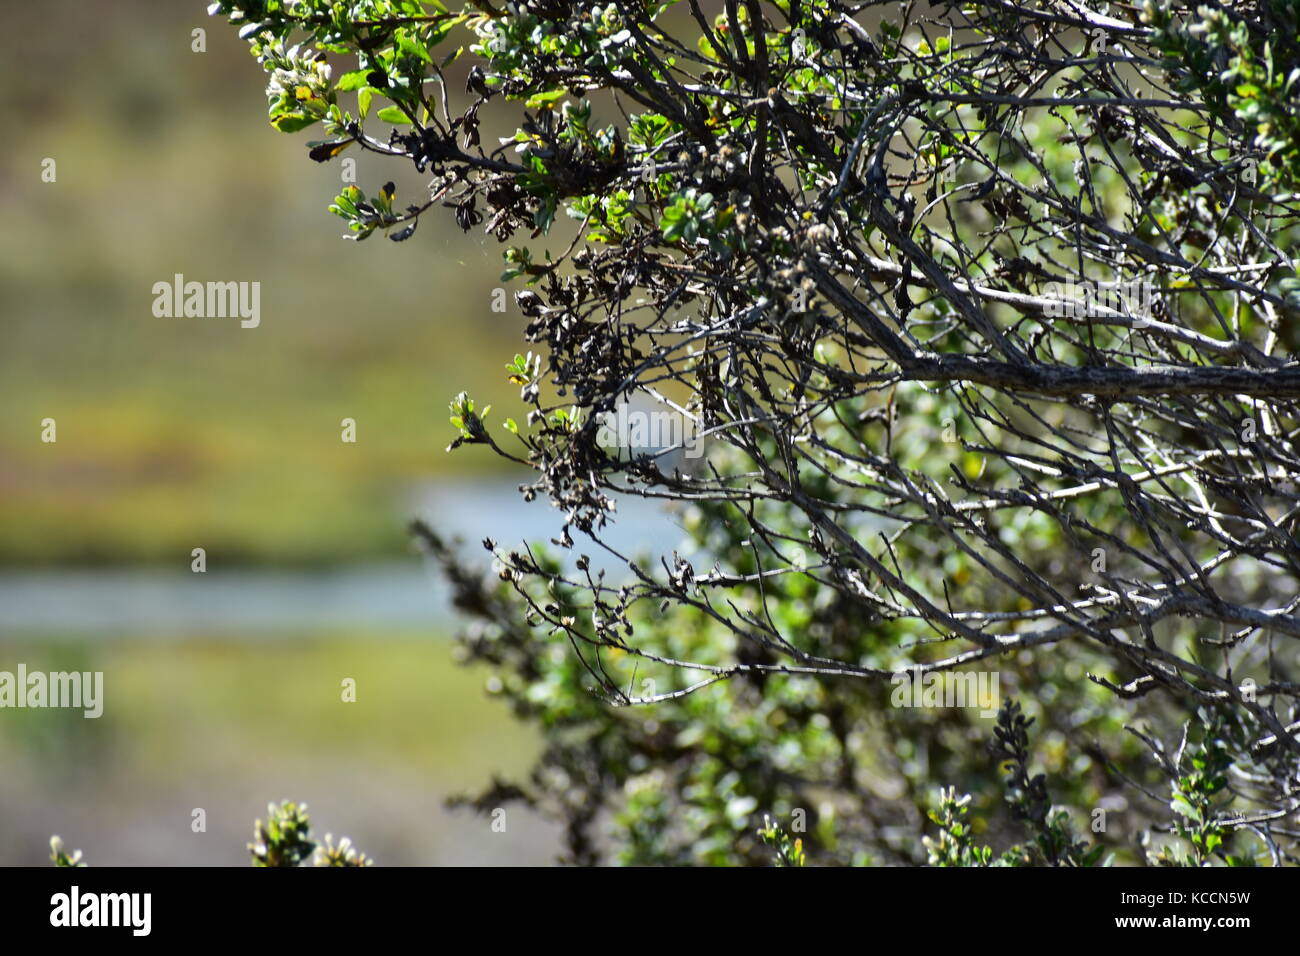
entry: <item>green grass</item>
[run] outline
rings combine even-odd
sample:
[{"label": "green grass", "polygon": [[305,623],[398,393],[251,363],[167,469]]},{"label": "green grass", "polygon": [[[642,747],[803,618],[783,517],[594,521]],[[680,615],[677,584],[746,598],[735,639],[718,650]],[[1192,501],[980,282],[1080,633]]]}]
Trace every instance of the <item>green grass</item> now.
[{"label": "green grass", "polygon": [[[20,660],[31,670],[102,670],[105,683],[105,714],[100,719],[83,719],[80,712],[5,710],[0,735],[7,751],[23,752],[35,763],[47,760],[53,747],[79,759],[112,764],[125,771],[149,775],[184,774],[216,763],[255,763],[272,755],[365,752],[369,762],[444,774],[450,771],[467,786],[496,770],[522,768],[534,751],[534,739],[485,693],[481,676],[452,663],[452,645],[443,639],[376,639],[367,635],[336,635],[322,638],[190,639],[175,642],[117,641],[0,644],[0,669],[13,671]],[[340,694],[345,677],[356,681],[356,703],[343,703]]]},{"label": "green grass", "polygon": [[[0,750],[6,770],[0,783],[0,848],[0,864],[39,863],[54,831],[85,850],[92,863],[241,863],[254,817],[273,799],[303,799],[320,812],[321,832],[348,833],[382,863],[478,862],[490,851],[501,861],[547,862],[553,840],[539,823],[517,824],[515,842],[493,843],[487,822],[468,811],[446,812],[442,805],[449,795],[482,789],[494,774],[522,775],[538,749],[536,738],[485,693],[483,675],[453,664],[450,641],[418,635],[337,634],[286,639],[143,641],[7,641],[0,645],[0,670],[87,670],[104,672],[104,716],[86,720],[78,710],[0,710]],[[188,828],[194,806],[207,808],[211,832],[201,841]],[[356,679],[357,702],[341,702],[341,680]]]},{"label": "green grass", "polygon": [[[4,316],[5,346],[0,352],[0,565],[178,563],[197,545],[231,563],[321,565],[406,553],[410,487],[445,474],[494,467],[495,457],[472,448],[449,456],[448,400],[464,389],[506,413],[518,398],[502,367],[520,347],[523,317],[490,312],[491,290],[500,284],[500,246],[477,231],[466,237],[446,214],[430,216],[409,242],[343,242],[343,222],[326,211],[342,184],[338,165],[319,166],[307,160],[304,136],[278,134],[265,123],[264,75],[227,24],[204,17],[202,3],[125,5],[109,19],[91,5],[52,0],[26,32],[23,11],[1,48],[17,79],[2,108],[11,121],[0,192],[0,313]],[[260,281],[262,326],[243,330],[235,319],[155,318],[151,287],[177,273],[191,280]],[[406,165],[358,155],[359,184],[370,191],[394,178],[402,200],[427,195],[427,179]],[[80,30],[97,37],[73,63],[43,45]],[[208,29],[208,53],[191,53],[188,32],[198,24]],[[358,421],[358,444],[340,442],[340,421],[347,416]],[[40,422],[57,420],[58,444],[40,443]],[[40,182],[41,160],[58,161],[57,183]],[[58,83],[36,80],[53,58],[61,61]],[[57,17],[61,32],[40,27]]]}]

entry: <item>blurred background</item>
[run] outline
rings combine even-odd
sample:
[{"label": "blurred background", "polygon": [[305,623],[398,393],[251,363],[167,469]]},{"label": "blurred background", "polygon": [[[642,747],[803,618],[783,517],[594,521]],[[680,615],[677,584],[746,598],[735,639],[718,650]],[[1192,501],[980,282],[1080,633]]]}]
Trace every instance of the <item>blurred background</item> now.
[{"label": "blurred background", "polygon": [[[546,501],[524,504],[515,488],[523,476],[477,448],[449,454],[448,400],[461,390],[496,406],[494,421],[519,412],[518,389],[506,383],[503,364],[524,347],[519,309],[494,314],[489,303],[501,273],[500,246],[477,230],[463,235],[448,214],[428,216],[410,242],[342,242],[343,222],[326,211],[341,186],[339,165],[310,163],[304,142],[321,134],[280,135],[266,123],[265,75],[226,22],[207,18],[202,0],[98,3],[8,4],[0,49],[7,85],[0,107],[8,140],[0,163],[0,395],[0,669],[104,671],[106,708],[98,721],[68,710],[0,710],[0,865],[46,863],[53,832],[96,864],[245,865],[253,821],[272,799],[307,801],[318,833],[347,834],[380,864],[548,864],[560,845],[555,830],[512,809],[506,834],[493,834],[486,819],[442,808],[446,797],[526,769],[538,742],[484,692],[485,675],[455,665],[446,597],[413,548],[405,526],[418,513],[472,542],[549,537],[559,529]],[[237,319],[155,318],[153,285],[180,272],[187,280],[261,282],[261,327],[243,330]],[[426,178],[358,154],[358,184],[371,193],[388,178],[415,192]],[[659,515],[630,513],[623,532],[632,542],[673,533]],[[191,573],[191,550],[206,549],[207,573]],[[343,679],[357,680],[357,703],[340,702]],[[340,441],[341,419],[356,420],[356,444]],[[192,809],[206,810],[207,832],[191,832]],[[57,422],[57,442],[40,441],[45,418]],[[204,29],[206,52],[193,52],[195,28]],[[42,182],[44,160],[54,159],[55,182]]]}]

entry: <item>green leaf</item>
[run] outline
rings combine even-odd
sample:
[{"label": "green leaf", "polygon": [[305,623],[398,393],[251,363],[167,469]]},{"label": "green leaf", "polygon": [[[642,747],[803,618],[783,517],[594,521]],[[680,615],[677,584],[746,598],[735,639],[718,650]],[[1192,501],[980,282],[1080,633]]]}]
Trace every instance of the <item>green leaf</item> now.
[{"label": "green leaf", "polygon": [[379,120],[395,125],[411,125],[411,121],[399,107],[395,106],[389,106],[380,110],[376,115]]},{"label": "green leaf", "polygon": [[544,91],[532,95],[526,102],[526,106],[533,109],[542,108],[553,108],[556,103],[565,98],[567,91],[563,89],[558,90]]},{"label": "green leaf", "polygon": [[349,72],[342,75],[339,79],[336,85],[337,90],[345,92],[360,90],[367,85],[367,78],[369,71],[364,69]]},{"label": "green leaf", "polygon": [[294,133],[302,130],[316,123],[319,117],[293,113],[282,113],[271,120],[271,125],[279,131],[285,133]]},{"label": "green leaf", "polygon": [[431,56],[425,45],[415,40],[408,31],[400,30],[394,35],[398,48],[404,53],[415,57],[425,62],[432,62]]}]

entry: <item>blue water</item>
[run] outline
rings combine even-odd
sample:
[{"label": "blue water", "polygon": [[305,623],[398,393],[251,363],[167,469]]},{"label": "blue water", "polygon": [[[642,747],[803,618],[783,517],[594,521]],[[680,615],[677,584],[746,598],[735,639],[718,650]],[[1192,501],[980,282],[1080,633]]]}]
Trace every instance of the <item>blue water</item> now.
[{"label": "blue water", "polygon": [[[408,561],[319,571],[264,569],[225,572],[211,567],[207,572],[115,569],[0,573],[0,635],[56,634],[71,636],[123,634],[164,639],[213,634],[300,635],[330,629],[388,630],[450,625],[449,592],[436,570],[414,554]],[[415,495],[406,511],[426,518],[441,534],[464,538],[463,554],[486,568],[491,558],[479,543],[487,536],[506,548],[525,541],[545,542],[559,534],[561,515],[546,499],[525,503],[513,483],[481,481],[443,484]],[[684,539],[675,516],[652,502],[634,498],[620,501],[617,520],[605,538],[623,553],[670,552]],[[617,564],[576,533],[574,554],[588,553],[595,567],[606,567],[618,581]]]}]

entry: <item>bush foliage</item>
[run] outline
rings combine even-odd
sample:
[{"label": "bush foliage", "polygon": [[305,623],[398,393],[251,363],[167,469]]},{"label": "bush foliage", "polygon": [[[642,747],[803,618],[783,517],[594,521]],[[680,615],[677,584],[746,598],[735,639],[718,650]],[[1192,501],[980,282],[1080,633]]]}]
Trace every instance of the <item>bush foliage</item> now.
[{"label": "bush foliage", "polygon": [[[313,129],[309,160],[373,153],[430,177],[426,189],[403,196],[393,182],[348,184],[330,205],[354,239],[410,240],[421,217],[447,208],[462,228],[495,236],[535,350],[507,364],[524,410],[498,423],[463,393],[452,402],[453,447],[480,445],[533,470],[523,494],[548,497],[559,509],[553,546],[492,549],[496,580],[463,566],[432,526],[415,527],[426,549],[446,566],[470,625],[461,645],[465,659],[492,668],[492,689],[545,734],[546,748],[528,780],[498,783],[466,802],[484,811],[522,801],[565,822],[569,862],[647,864],[1236,865],[1296,863],[1299,511],[1296,223],[1300,60],[1296,0],[1131,6],[1025,3],[920,5],[832,0],[511,0],[473,0],[458,11],[433,0],[215,2],[269,73],[269,122],[284,133]],[[673,554],[620,555],[601,540],[627,495],[672,502],[690,540]],[[676,415],[705,452],[700,459],[598,440],[605,417],[633,398]],[[993,674],[1002,699],[971,707],[897,706],[898,677]]]}]

